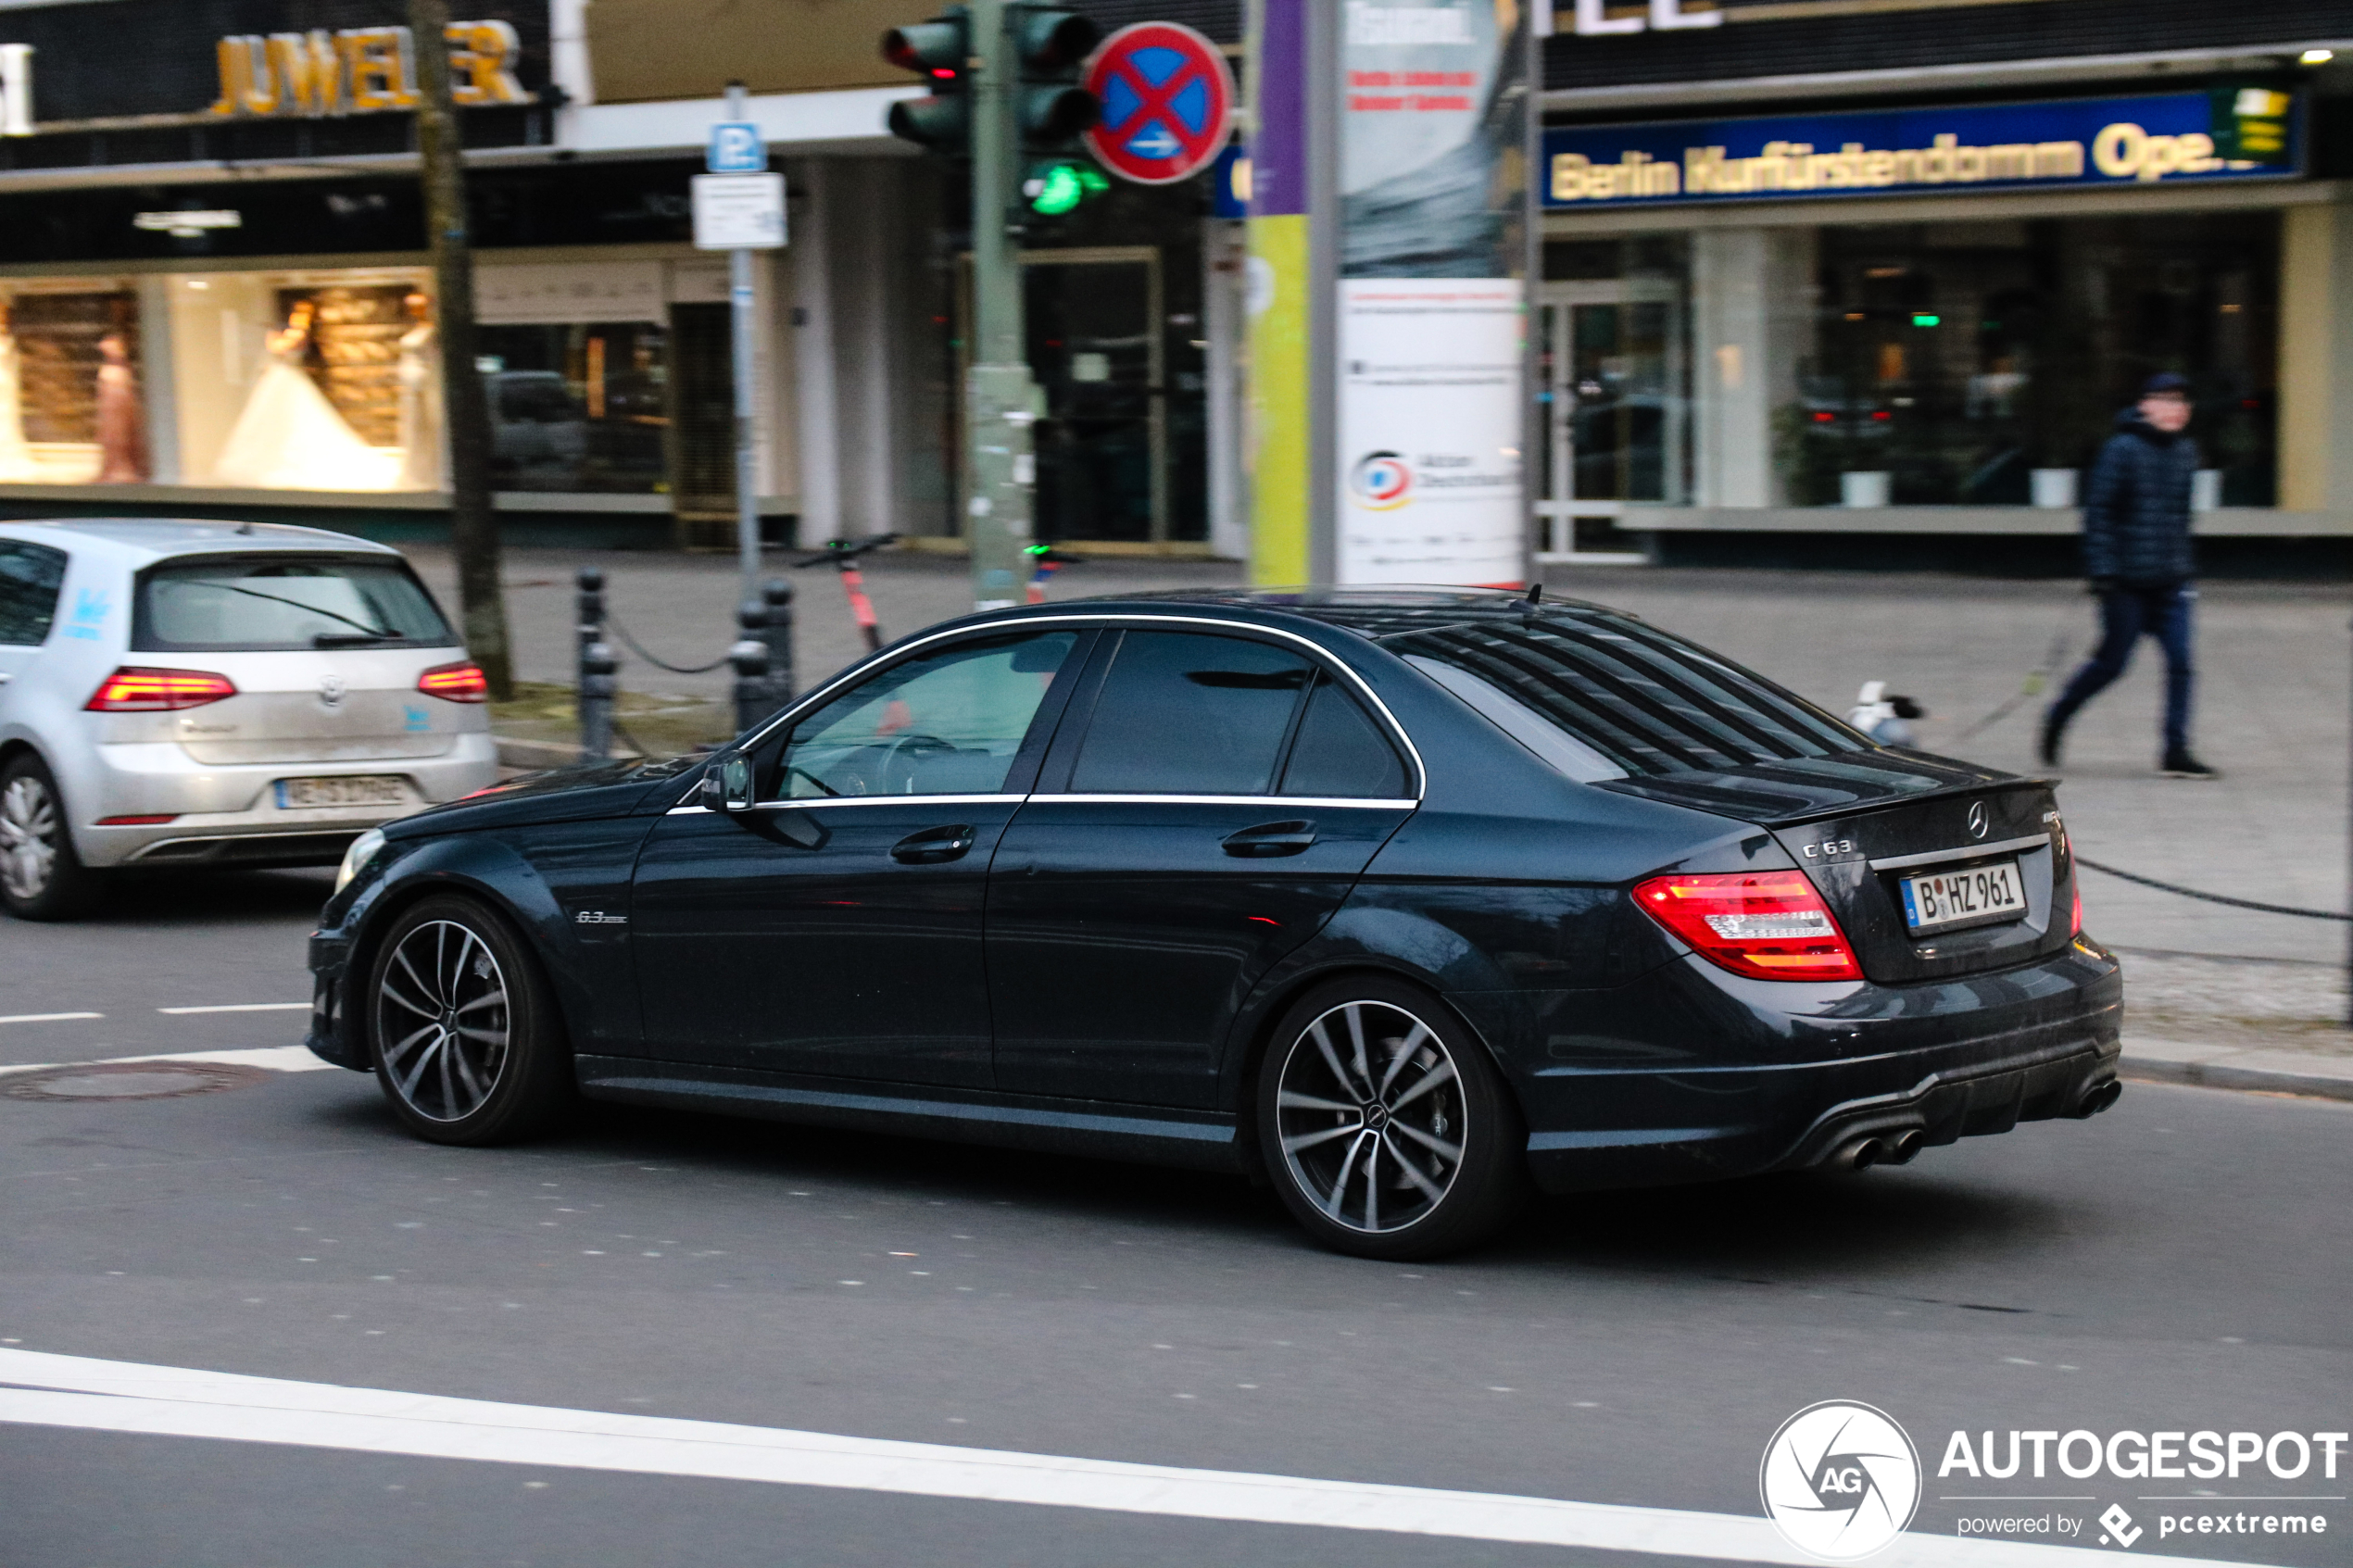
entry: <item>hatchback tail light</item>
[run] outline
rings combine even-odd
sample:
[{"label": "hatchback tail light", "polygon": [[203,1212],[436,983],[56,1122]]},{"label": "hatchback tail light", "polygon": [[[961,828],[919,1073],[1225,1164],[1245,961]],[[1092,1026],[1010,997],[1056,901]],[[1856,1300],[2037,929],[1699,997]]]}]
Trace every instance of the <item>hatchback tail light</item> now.
[{"label": "hatchback tail light", "polygon": [[1633,891],[1637,905],[1710,961],[1733,973],[1765,979],[1830,981],[1863,978],[1852,948],[1827,905],[1802,872],[1793,870],[1733,874],[1661,876],[1639,884]]},{"label": "hatchback tail light", "polygon": [[113,712],[169,711],[198,707],[236,696],[238,690],[227,677],[216,673],[173,669],[120,667],[103,682],[85,705],[86,711]]},{"label": "hatchback tail light", "polygon": [[2075,882],[2071,889],[2070,937],[2080,936],[2083,928],[2083,915],[2079,881]]},{"label": "hatchback tail light", "polygon": [[459,661],[428,669],[418,677],[417,689],[425,694],[455,702],[479,703],[486,701],[489,694],[485,675],[477,664],[470,661]]}]

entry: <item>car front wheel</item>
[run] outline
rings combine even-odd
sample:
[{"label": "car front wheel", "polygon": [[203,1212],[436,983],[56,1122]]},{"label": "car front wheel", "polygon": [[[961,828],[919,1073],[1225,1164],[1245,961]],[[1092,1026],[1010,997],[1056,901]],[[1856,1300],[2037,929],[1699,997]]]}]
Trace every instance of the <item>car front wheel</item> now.
[{"label": "car front wheel", "polygon": [[483,1146],[517,1141],[548,1129],[569,1109],[574,1097],[571,1060],[552,997],[535,961],[506,922],[470,898],[434,896],[401,914],[375,953],[366,998],[370,1057],[380,1085],[397,1116],[416,1135],[443,1144]]},{"label": "car front wheel", "polygon": [[39,921],[67,920],[91,911],[99,901],[103,887],[102,875],[82,865],[75,852],[62,796],[46,766],[36,757],[21,754],[0,771],[0,903],[18,918]]},{"label": "car front wheel", "polygon": [[1291,1009],[1278,1026],[1258,1076],[1257,1118],[1262,1154],[1277,1193],[1296,1220],[1321,1244],[1356,1256],[1398,1261],[1429,1258],[1466,1248],[1492,1236],[1516,1210],[1526,1187],[1524,1125],[1508,1090],[1479,1044],[1434,996],[1400,983],[1367,976],[1317,987]]}]

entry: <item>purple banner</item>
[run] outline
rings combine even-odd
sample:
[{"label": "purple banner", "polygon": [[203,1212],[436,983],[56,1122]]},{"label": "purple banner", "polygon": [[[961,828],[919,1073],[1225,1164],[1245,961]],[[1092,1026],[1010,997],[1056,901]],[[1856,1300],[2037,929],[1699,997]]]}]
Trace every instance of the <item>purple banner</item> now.
[{"label": "purple banner", "polygon": [[1262,29],[1256,58],[1252,64],[1257,119],[1250,138],[1251,175],[1250,212],[1255,217],[1305,215],[1309,209],[1307,106],[1307,37],[1311,0],[1262,0]]}]

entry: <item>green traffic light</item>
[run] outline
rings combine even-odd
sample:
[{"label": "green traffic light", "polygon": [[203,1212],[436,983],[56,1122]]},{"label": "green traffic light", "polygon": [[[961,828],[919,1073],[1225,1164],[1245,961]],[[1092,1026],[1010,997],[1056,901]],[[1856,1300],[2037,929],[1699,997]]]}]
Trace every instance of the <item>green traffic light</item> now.
[{"label": "green traffic light", "polygon": [[1046,169],[1037,181],[1038,188],[1030,202],[1032,209],[1041,215],[1057,216],[1074,210],[1085,198],[1086,194],[1076,169],[1068,164],[1058,164]]},{"label": "green traffic light", "polygon": [[1934,327],[1941,324],[1941,317],[1934,313],[1914,313],[1910,322],[1917,327]]}]

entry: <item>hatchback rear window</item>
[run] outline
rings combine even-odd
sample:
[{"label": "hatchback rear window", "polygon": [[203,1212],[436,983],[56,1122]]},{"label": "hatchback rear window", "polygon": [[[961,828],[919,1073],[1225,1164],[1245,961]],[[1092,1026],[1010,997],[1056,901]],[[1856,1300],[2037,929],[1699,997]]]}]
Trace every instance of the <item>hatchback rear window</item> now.
[{"label": "hatchback rear window", "polygon": [[271,651],[331,647],[448,646],[457,642],[430,596],[403,561],[386,558],[339,558],[307,554],[296,556],[236,556],[187,558],[161,563],[140,575],[132,646],[141,651]]},{"label": "hatchback rear window", "polygon": [[[1556,613],[1522,620],[1462,621],[1390,634],[1379,639],[1571,777],[1586,779],[1722,771],[1872,748],[1869,739],[1793,694],[1695,646],[1625,616]],[[1533,724],[1550,725],[1565,746],[1539,733],[1518,734]]]}]

